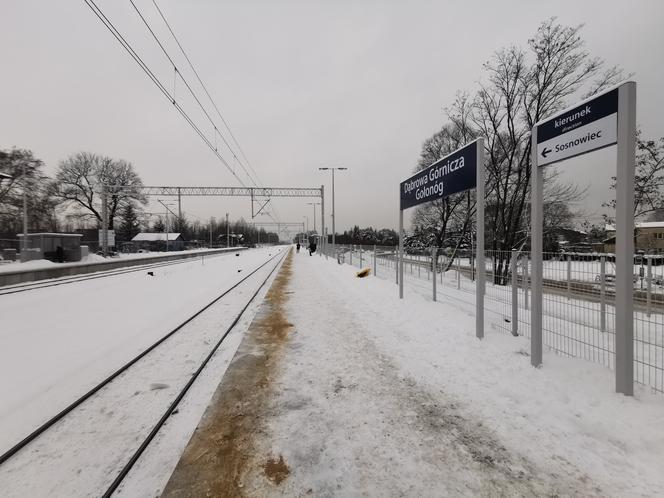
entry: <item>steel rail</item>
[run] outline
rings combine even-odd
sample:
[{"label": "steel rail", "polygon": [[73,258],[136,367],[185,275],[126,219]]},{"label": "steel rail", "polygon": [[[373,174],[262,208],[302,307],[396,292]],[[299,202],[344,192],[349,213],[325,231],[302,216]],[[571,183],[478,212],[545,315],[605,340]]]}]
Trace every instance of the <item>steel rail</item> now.
[{"label": "steel rail", "polygon": [[116,370],[95,386],[63,409],[21,440],[0,456],[0,465],[2,465],[75,409],[86,401],[144,357],[155,349],[193,320],[265,266],[276,258],[279,254],[276,254],[255,269],[189,317],[153,344],[132,359]]},{"label": "steel rail", "polygon": [[171,415],[205,367],[221,345],[230,332],[237,324],[249,306],[289,252],[288,249],[280,260],[274,267],[267,276],[226,330],[205,359],[159,420],[139,447],[134,453],[129,461],[123,468],[106,491],[101,497],[108,498],[114,493],[148,446]]}]

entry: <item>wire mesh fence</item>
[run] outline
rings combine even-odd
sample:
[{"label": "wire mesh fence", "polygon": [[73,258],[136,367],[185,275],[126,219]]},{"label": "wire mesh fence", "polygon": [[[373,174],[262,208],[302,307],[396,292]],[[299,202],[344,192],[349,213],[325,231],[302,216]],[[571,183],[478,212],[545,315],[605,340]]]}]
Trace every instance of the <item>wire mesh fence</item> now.
[{"label": "wire mesh fence", "polygon": [[[543,259],[543,302],[542,333],[544,346],[561,355],[586,359],[613,369],[615,365],[615,263],[613,254],[585,253],[545,253]],[[635,255],[633,273],[634,295],[634,380],[664,395],[664,255]],[[531,275],[530,253],[521,251],[493,251],[487,250],[484,261],[486,273],[485,314],[489,327],[502,333],[530,337]],[[404,283],[431,299],[445,300],[473,309],[475,301],[475,282],[477,262],[472,251],[424,248],[404,254]],[[337,245],[336,251],[328,244],[324,256],[335,258],[339,263],[371,269],[377,277],[398,282],[398,248],[390,246]]]}]

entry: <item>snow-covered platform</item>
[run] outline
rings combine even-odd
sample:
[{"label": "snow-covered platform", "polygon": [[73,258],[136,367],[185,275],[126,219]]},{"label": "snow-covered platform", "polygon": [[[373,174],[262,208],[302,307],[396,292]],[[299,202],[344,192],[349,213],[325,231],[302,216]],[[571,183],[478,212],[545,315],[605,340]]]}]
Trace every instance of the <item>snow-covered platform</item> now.
[{"label": "snow-covered platform", "polygon": [[372,277],[357,279],[355,269],[302,252],[283,267],[259,315],[255,319],[165,489],[164,496],[417,496],[570,495],[653,496],[664,490],[664,433],[661,429],[664,400],[641,389],[633,399],[613,393],[613,373],[599,365],[546,353],[544,369],[533,369],[529,364],[527,340],[488,331],[485,341],[475,339],[472,312],[447,303],[435,303],[411,288],[407,300],[399,301],[394,283]]}]

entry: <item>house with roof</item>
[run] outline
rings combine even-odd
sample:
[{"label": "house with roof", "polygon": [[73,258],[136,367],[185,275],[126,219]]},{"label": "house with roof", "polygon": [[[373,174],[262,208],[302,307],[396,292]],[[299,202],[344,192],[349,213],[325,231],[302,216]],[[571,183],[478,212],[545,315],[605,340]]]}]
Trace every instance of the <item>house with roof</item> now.
[{"label": "house with roof", "polygon": [[184,249],[185,243],[181,233],[155,232],[141,232],[131,239],[136,249],[140,249],[152,251],[179,251]]},{"label": "house with roof", "polygon": [[[664,254],[664,221],[656,221],[654,222],[639,222],[635,223],[635,233],[634,237],[635,251],[642,251],[648,254]],[[615,240],[616,230],[614,225],[606,225],[606,229],[608,238],[604,242],[604,252],[615,253]]]}]

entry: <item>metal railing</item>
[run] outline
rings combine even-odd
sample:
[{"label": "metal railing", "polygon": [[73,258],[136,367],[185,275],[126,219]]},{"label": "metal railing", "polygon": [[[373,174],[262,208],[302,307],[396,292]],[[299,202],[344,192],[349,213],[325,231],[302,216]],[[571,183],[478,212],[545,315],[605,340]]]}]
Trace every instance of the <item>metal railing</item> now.
[{"label": "metal railing", "polygon": [[[561,355],[586,359],[613,369],[615,365],[615,272],[614,254],[545,253],[543,269],[543,345]],[[656,255],[635,255],[634,273],[634,378],[636,382],[649,387],[654,391],[664,394],[664,257]],[[508,334],[530,337],[530,253],[516,251],[485,251],[486,284],[485,299],[485,316],[492,329]],[[475,301],[475,274],[477,263],[470,251],[458,251],[453,255],[442,249],[437,250],[438,257],[434,265],[432,247],[404,254],[404,284],[433,300],[447,300],[473,310]],[[370,268],[377,277],[397,282],[397,247],[391,246],[336,245],[336,253],[329,244],[323,256],[336,258],[341,263]]]}]

